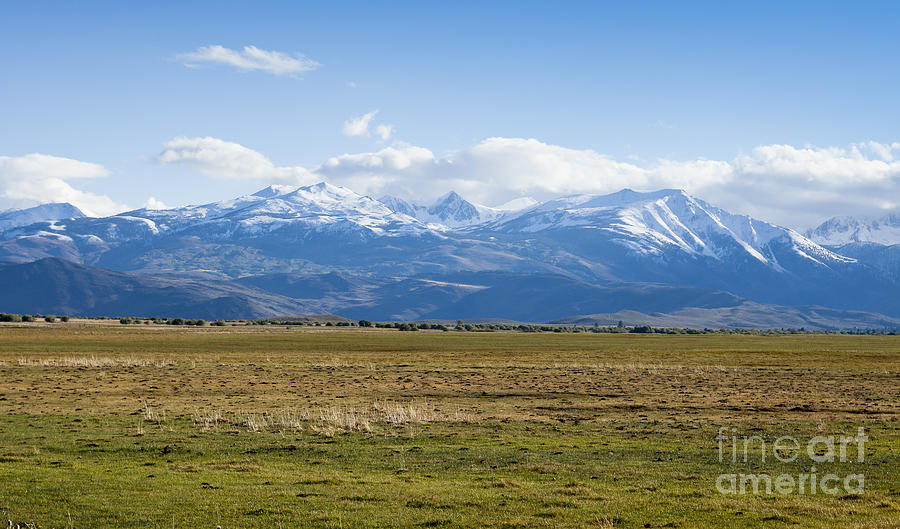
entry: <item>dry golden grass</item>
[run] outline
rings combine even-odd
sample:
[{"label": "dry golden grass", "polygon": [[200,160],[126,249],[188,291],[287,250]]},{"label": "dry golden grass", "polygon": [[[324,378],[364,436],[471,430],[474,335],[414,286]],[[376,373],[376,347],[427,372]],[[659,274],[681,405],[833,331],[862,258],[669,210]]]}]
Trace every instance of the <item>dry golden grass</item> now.
[{"label": "dry golden grass", "polygon": [[[217,431],[228,428],[244,428],[250,432],[277,431],[299,431],[309,430],[331,437],[338,433],[353,432],[373,432],[373,426],[398,426],[444,422],[466,423],[472,421],[472,416],[457,410],[452,413],[445,413],[425,402],[404,402],[376,401],[367,406],[343,406],[335,405],[323,407],[286,408],[260,411],[231,411],[200,409],[195,410],[192,416],[193,421],[203,431]],[[145,411],[145,417],[149,422],[151,418]]]},{"label": "dry golden grass", "polygon": [[165,367],[175,365],[176,362],[168,360],[153,360],[144,358],[130,357],[119,357],[115,358],[107,357],[90,357],[45,358],[36,359],[20,358],[15,363],[20,366],[43,367],[72,367],[95,368],[126,367]]}]

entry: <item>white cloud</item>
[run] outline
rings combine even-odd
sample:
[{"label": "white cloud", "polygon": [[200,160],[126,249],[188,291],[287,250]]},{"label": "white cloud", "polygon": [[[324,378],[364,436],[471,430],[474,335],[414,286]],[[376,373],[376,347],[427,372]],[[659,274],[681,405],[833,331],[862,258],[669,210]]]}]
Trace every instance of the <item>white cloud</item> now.
[{"label": "white cloud", "polygon": [[382,141],[386,141],[394,134],[394,129],[392,125],[388,124],[380,124],[375,127],[375,133]]},{"label": "white cloud", "polygon": [[217,45],[203,46],[192,52],[177,55],[177,59],[181,60],[186,66],[195,67],[202,63],[224,64],[246,71],[261,71],[275,75],[295,75],[318,68],[320,64],[299,53],[293,55],[277,51],[271,51],[260,49],[254,46],[246,46],[241,50],[234,50]]},{"label": "white cloud", "polygon": [[342,130],[342,134],[349,137],[360,136],[369,136],[369,124],[378,112],[377,109],[360,116],[351,118],[344,122]]},{"label": "white cloud", "polygon": [[[836,147],[821,148],[811,147],[799,148],[788,145],[768,145],[754,148],[750,155],[739,156],[734,160],[739,171],[748,175],[766,175],[777,174],[787,178],[834,185],[853,183],[862,183],[881,180],[900,166],[881,159],[873,159],[868,157],[855,147],[848,150]],[[879,144],[884,153],[890,153],[889,149]]]},{"label": "white cloud", "polygon": [[848,148],[780,145],[768,145],[755,148],[750,154],[737,156],[733,162],[734,169],[725,182],[701,190],[705,196],[723,207],[737,209],[764,219],[794,227],[810,227],[832,216],[841,215],[875,216],[892,209],[900,208],[900,162],[893,160],[893,152],[900,150],[900,144],[866,143],[852,145]]},{"label": "white cloud", "polygon": [[106,196],[85,192],[72,187],[66,180],[102,177],[109,175],[109,171],[99,164],[43,154],[34,153],[17,157],[0,156],[0,209],[30,207],[38,204],[56,202],[69,202],[90,215],[107,215],[126,209],[121,205],[117,204]]},{"label": "white cloud", "polygon": [[884,161],[889,162],[894,161],[894,156],[893,151],[900,151],[900,142],[895,142],[891,144],[884,144],[873,141],[861,142],[863,143],[854,144],[854,148],[864,152],[870,152],[877,156]]},{"label": "white cloud", "polygon": [[49,176],[66,179],[77,178],[91,178],[107,176],[109,172],[102,165],[68,158],[35,153],[23,156],[15,157],[0,156],[0,172],[25,178],[44,178]]},{"label": "white cloud", "polygon": [[161,210],[170,208],[166,204],[152,196],[147,199],[147,200],[142,207],[149,210]]},{"label": "white cloud", "polygon": [[724,180],[732,167],[726,162],[699,160],[688,162],[661,161],[649,167],[619,161],[591,150],[577,150],[544,143],[534,139],[506,138],[489,138],[469,148],[454,152],[439,158],[426,148],[398,144],[375,152],[343,155],[331,158],[311,172],[325,179],[371,194],[391,193],[414,198],[427,199],[454,189],[473,200],[487,204],[499,204],[524,196],[546,199],[562,194],[579,193],[609,193],[626,187],[647,190],[667,187],[696,188]]},{"label": "white cloud", "polygon": [[260,153],[236,143],[210,137],[199,137],[195,138],[177,137],[165,144],[163,152],[158,155],[157,161],[162,164],[184,164],[201,173],[212,177],[236,180],[255,180],[260,182],[273,183],[298,184],[311,183],[314,178],[306,169],[298,166],[277,167],[270,160]]},{"label": "white cloud", "polygon": [[438,157],[426,148],[395,142],[392,146],[373,152],[334,156],[315,168],[277,167],[261,154],[240,145],[213,138],[177,138],[168,143],[159,158],[162,163],[185,163],[210,176],[299,184],[325,180],[374,196],[387,193],[425,200],[454,189],[472,200],[491,205],[529,195],[542,200],[563,194],[582,193],[609,193],[625,188],[648,191],[664,188],[681,188],[725,209],[796,228],[808,228],[831,216],[842,214],[878,214],[882,209],[900,208],[900,161],[893,161],[900,144],[861,143],[845,148],[796,147],[787,145],[760,146],[729,161],[700,159],[682,161],[663,159],[652,162],[622,161],[596,151],[571,149],[531,139],[513,138],[489,138],[473,146]]}]

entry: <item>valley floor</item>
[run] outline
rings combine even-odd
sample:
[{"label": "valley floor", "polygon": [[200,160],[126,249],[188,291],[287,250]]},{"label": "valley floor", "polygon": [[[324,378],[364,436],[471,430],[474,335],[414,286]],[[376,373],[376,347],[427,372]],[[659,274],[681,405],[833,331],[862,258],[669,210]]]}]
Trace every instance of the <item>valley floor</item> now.
[{"label": "valley floor", "polygon": [[[0,327],[0,513],[23,527],[237,527],[836,527],[896,528],[900,519],[900,337],[816,335],[762,336],[664,336],[538,333],[474,333],[285,327],[153,328],[74,323]],[[739,473],[797,476],[814,471],[818,476],[864,474],[865,492],[721,494],[716,485],[718,476]],[[806,442],[817,436],[854,436],[864,428],[863,462],[857,462],[859,441],[851,441],[847,462],[813,462],[805,451]],[[748,462],[730,462],[732,437],[759,436],[765,440],[769,456],[762,462],[758,440],[751,443]],[[781,463],[771,454],[773,440],[789,435],[805,443],[795,462]]]}]

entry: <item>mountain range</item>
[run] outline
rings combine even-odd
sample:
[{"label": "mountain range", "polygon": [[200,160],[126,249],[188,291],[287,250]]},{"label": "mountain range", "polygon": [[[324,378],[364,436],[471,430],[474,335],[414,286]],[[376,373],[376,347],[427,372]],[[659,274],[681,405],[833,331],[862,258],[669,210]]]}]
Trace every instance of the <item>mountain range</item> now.
[{"label": "mountain range", "polygon": [[[474,204],[453,191],[426,205],[390,196],[374,199],[325,182],[305,187],[270,186],[255,193],[227,201],[162,210],[140,209],[105,218],[86,217],[74,207],[59,204],[0,214],[0,261],[7,261],[3,274],[24,273],[22,266],[49,267],[58,284],[56,292],[43,291],[42,313],[56,305],[70,308],[72,314],[108,312],[163,315],[251,317],[332,312],[371,319],[486,318],[543,321],[626,311],[646,319],[685,310],[730,311],[731,319],[706,314],[709,319],[740,327],[742,313],[749,326],[784,327],[778,321],[808,321],[825,329],[846,326],[890,326],[900,315],[900,223],[895,215],[872,221],[834,218],[806,234],[715,207],[678,189],[645,193],[627,190],[607,195],[575,195],[538,203],[525,199],[497,209]],[[131,292],[149,289],[190,292],[166,304],[128,306],[102,303],[111,293],[96,293],[98,302],[66,305],[59,299],[79,274],[93,274],[92,289],[102,284],[101,275]],[[0,295],[0,310],[11,312],[12,303],[10,290]],[[794,320],[785,314],[819,314]],[[178,307],[203,312],[189,315]]]}]

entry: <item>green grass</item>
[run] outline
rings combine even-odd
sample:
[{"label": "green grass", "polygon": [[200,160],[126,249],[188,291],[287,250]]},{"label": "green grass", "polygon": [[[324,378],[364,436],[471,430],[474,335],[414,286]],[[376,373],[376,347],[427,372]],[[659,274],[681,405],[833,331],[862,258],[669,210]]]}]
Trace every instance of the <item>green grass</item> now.
[{"label": "green grass", "polygon": [[[172,329],[72,325],[0,326],[0,511],[16,523],[48,527],[476,527],[896,527],[900,514],[900,341],[897,336],[650,336],[312,330],[273,328]],[[818,474],[864,472],[868,489],[863,495],[720,495],[714,487],[717,475],[731,472],[808,473],[811,461],[719,464],[716,435],[721,425],[771,440],[779,436],[852,435],[862,425],[869,436],[865,463],[817,464]],[[422,413],[419,419],[390,421],[382,408],[391,402]],[[351,413],[368,421],[356,430],[321,416],[330,412]],[[254,432],[247,417],[274,419]],[[219,424],[205,424],[197,418],[217,416]],[[289,425],[274,420],[288,415],[297,420]]]}]

